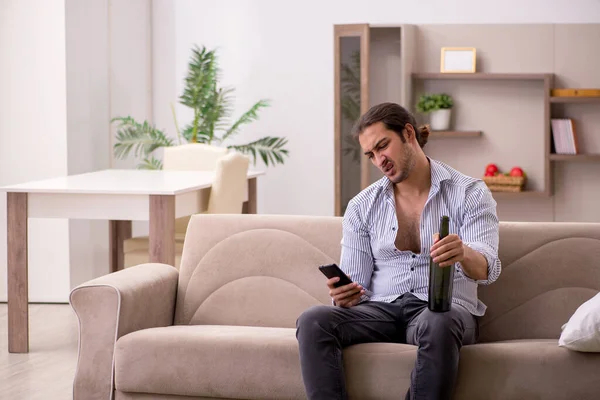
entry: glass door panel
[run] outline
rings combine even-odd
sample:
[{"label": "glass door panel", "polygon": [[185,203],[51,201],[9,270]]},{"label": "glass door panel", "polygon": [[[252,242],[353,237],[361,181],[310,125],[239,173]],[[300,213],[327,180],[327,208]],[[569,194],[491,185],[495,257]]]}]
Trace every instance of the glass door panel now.
[{"label": "glass door panel", "polygon": [[352,135],[353,126],[363,113],[367,111],[369,103],[368,94],[368,66],[369,28],[365,23],[356,25],[341,25],[335,26],[335,215],[340,216],[344,214],[348,202],[368,184],[369,178],[369,161],[362,153],[359,143]]}]

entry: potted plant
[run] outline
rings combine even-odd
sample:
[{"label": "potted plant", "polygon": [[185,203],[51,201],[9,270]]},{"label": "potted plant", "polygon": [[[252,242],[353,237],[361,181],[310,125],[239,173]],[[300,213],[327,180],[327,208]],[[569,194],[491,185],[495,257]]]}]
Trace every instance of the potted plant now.
[{"label": "potted plant", "polygon": [[450,126],[451,110],[454,104],[452,98],[448,94],[442,93],[437,93],[433,94],[423,94],[420,98],[417,104],[417,110],[422,113],[430,114],[430,129],[439,131],[444,130],[448,130]]},{"label": "potted plant", "polygon": [[[118,122],[114,153],[117,158],[125,158],[132,154],[141,161],[136,167],[140,169],[162,169],[162,161],[155,157],[154,152],[161,147],[175,146],[184,140],[188,143],[201,143],[213,145],[222,145],[236,135],[242,126],[257,120],[259,111],[269,106],[268,100],[260,100],[235,120],[231,120],[233,96],[234,89],[219,87],[220,71],[218,67],[216,51],[194,46],[185,79],[183,92],[179,99],[179,103],[193,109],[193,119],[180,131],[173,106],[171,108],[174,118],[177,137],[177,144],[174,139],[155,127],[147,121],[139,122],[130,116],[112,118],[112,122]],[[249,155],[255,165],[258,156],[267,165],[284,164],[284,157],[288,155],[288,151],[285,147],[287,138],[273,136],[268,136],[243,144],[229,144],[225,147]]]}]

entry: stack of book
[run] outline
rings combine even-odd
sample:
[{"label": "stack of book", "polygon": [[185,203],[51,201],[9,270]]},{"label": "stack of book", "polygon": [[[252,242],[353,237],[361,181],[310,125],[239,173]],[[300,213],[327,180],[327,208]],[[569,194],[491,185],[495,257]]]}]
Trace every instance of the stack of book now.
[{"label": "stack of book", "polygon": [[577,139],[575,131],[574,121],[569,118],[551,118],[552,131],[552,135],[554,146],[555,154],[578,154],[578,148]]}]

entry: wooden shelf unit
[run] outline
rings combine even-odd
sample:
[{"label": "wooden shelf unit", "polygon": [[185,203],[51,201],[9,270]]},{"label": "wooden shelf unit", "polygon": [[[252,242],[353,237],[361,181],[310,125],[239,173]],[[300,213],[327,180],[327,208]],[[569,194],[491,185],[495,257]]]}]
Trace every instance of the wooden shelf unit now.
[{"label": "wooden shelf unit", "polygon": [[412,75],[414,79],[418,79],[459,80],[544,80],[552,78],[553,74],[547,73],[413,73]]},{"label": "wooden shelf unit", "polygon": [[[498,198],[520,198],[524,196],[543,197],[550,197],[553,195],[551,170],[551,161],[550,157],[551,145],[551,112],[550,93],[554,83],[554,73],[487,73],[483,72],[475,73],[411,73],[412,80],[449,80],[492,81],[536,81],[543,85],[544,91],[544,111],[543,115],[544,123],[544,146],[546,150],[545,154],[543,179],[544,185],[544,190],[526,190],[518,192],[502,192],[494,191],[494,196]],[[448,133],[454,137],[476,137],[481,136],[482,131],[452,131]],[[434,131],[429,136],[433,138],[446,137],[441,133],[434,136]]]},{"label": "wooden shelf unit", "polygon": [[493,198],[511,198],[520,197],[518,198],[525,197],[535,197],[540,198],[548,196],[547,192],[543,191],[524,190],[520,192],[508,192],[492,191]]},{"label": "wooden shelf unit", "polygon": [[583,96],[579,97],[553,96],[551,97],[550,98],[550,102],[553,103],[575,103],[579,104],[592,103],[600,103],[600,96],[596,97],[587,97]]},{"label": "wooden shelf unit", "polygon": [[[600,104],[600,96],[550,96],[549,99],[550,103],[559,106],[561,105],[567,105]],[[549,157],[550,161],[555,162],[600,162],[600,154],[587,154],[583,153],[573,154],[558,154],[550,152]],[[555,107],[551,107],[550,119],[553,119],[553,112],[556,112]],[[580,134],[576,128],[576,134]],[[568,116],[564,116],[564,118],[569,118]]]},{"label": "wooden shelf unit", "polygon": [[586,162],[596,162],[600,161],[600,154],[558,154],[552,153],[549,160],[557,162],[565,161]]},{"label": "wooden shelf unit", "polygon": [[431,131],[429,138],[461,138],[474,137],[478,137],[482,135],[482,131]]}]

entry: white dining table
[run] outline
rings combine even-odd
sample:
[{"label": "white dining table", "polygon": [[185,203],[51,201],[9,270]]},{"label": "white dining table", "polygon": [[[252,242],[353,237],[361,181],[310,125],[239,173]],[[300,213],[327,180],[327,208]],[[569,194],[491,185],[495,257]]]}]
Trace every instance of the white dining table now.
[{"label": "white dining table", "polygon": [[[28,272],[28,239],[27,226],[28,218],[49,218],[107,220],[109,225],[110,266],[107,273],[122,269],[124,264],[123,241],[132,236],[132,221],[149,221],[149,261],[175,265],[175,219],[206,211],[210,192],[216,172],[210,171],[117,170],[109,169],[100,171],[54,178],[0,187],[0,191],[7,192],[7,243],[8,347],[10,353],[29,353]],[[257,176],[264,175],[263,171],[249,170],[247,194],[243,213],[256,213],[256,198]]]}]

